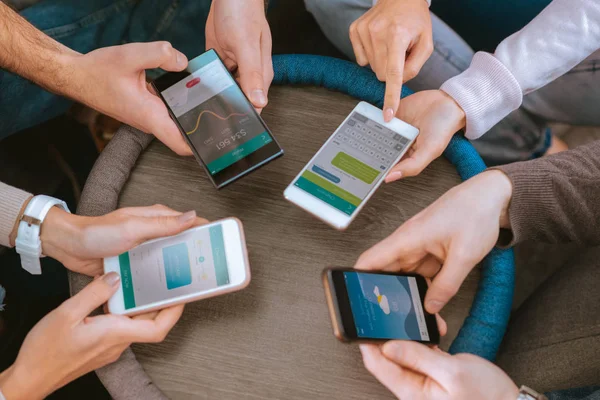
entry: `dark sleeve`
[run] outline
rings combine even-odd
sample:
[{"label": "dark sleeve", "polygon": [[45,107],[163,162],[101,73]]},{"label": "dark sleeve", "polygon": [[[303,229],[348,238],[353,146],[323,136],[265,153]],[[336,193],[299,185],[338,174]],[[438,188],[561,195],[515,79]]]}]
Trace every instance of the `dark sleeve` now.
[{"label": "dark sleeve", "polygon": [[596,400],[600,399],[600,386],[596,386],[594,387],[586,387],[574,389],[570,389],[559,391],[553,392],[546,394],[549,400]]},{"label": "dark sleeve", "polygon": [[495,168],[504,172],[513,183],[513,194],[509,209],[509,216],[512,234],[504,236],[499,245],[503,247],[510,246],[522,241],[531,239],[548,243],[560,243],[573,242],[590,246],[600,244],[600,140],[586,145],[564,152],[534,160],[511,164]]}]

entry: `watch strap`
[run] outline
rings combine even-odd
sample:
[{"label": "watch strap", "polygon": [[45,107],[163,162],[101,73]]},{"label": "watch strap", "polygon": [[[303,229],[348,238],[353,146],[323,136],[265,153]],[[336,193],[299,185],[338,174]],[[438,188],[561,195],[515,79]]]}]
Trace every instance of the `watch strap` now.
[{"label": "watch strap", "polygon": [[22,266],[25,270],[35,275],[41,274],[41,269],[40,258],[43,257],[42,250],[42,245],[40,237],[41,226],[45,218],[52,207],[57,206],[70,213],[67,205],[64,201],[45,195],[39,195],[33,197],[27,206],[19,223],[17,238],[15,242],[16,246],[16,251],[20,254]]},{"label": "watch strap", "polygon": [[522,385],[519,391],[519,394],[517,400],[548,400],[546,396],[524,385]]}]

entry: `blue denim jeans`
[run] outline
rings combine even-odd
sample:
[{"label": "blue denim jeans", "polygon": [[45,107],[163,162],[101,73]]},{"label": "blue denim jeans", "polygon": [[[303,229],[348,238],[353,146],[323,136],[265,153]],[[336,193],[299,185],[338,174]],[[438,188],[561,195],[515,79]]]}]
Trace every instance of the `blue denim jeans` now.
[{"label": "blue denim jeans", "polygon": [[[211,0],[44,0],[21,11],[21,15],[40,30],[61,43],[81,53],[86,53],[98,48],[133,42],[146,42],[160,40],[168,40],[175,47],[191,58],[203,52],[205,45],[204,29],[210,6]],[[43,90],[38,86],[9,72],[0,69],[0,140],[14,133],[41,123],[65,112],[71,105],[71,101]]]},{"label": "blue denim jeans", "polygon": [[[597,111],[597,106],[600,102],[600,51],[593,54],[572,70],[548,85],[524,97],[522,107],[512,113],[500,122],[481,138],[472,142],[488,165],[494,165],[526,160],[543,154],[550,144],[548,122],[558,122],[575,125],[600,125],[600,115]],[[498,39],[498,35],[488,35],[480,29],[476,38],[462,37],[442,19],[432,13],[434,51],[417,76],[406,84],[415,91],[439,88],[446,80],[464,71],[470,64],[474,51],[467,42],[486,48],[495,47],[494,41]],[[514,23],[526,24],[550,0],[528,0],[529,6],[523,5],[518,1],[504,1],[499,7],[491,7],[492,3],[499,4],[493,0],[461,0],[451,2],[454,10],[465,15],[460,28],[472,34],[470,25],[489,24],[489,30],[500,29],[507,34],[521,28]],[[350,24],[371,8],[373,0],[305,0],[308,9],[314,16],[328,38],[350,58],[354,56],[348,33]],[[518,16],[515,20],[497,19],[495,13]],[[448,4],[450,0],[441,0],[442,5]],[[440,0],[433,0],[433,6]]]}]

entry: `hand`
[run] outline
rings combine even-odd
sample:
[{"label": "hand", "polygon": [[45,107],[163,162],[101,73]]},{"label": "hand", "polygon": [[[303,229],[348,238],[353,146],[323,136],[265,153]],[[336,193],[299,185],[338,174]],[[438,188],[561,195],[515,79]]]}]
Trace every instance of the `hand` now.
[{"label": "hand", "polygon": [[391,169],[385,179],[387,184],[403,177],[409,177],[418,175],[435,159],[443,153],[454,134],[465,127],[466,117],[463,110],[454,99],[444,92],[439,90],[429,90],[415,93],[401,100],[401,106],[397,117],[417,127],[420,131],[415,142],[404,158],[395,166]]},{"label": "hand", "polygon": [[158,312],[141,315],[132,318],[112,314],[93,316],[87,316],[94,310],[106,302],[118,289],[120,282],[118,274],[112,272],[92,282],[79,293],[66,301],[36,324],[25,339],[14,364],[0,375],[0,388],[7,399],[13,400],[28,399],[42,399],[54,391],[82,375],[116,361],[124,350],[133,342],[153,343],[162,341],[181,316],[183,309],[183,305],[167,308]]},{"label": "hand", "polygon": [[507,212],[512,194],[512,183],[503,172],[492,170],[483,173],[450,190],[431,205],[406,222],[391,235],[362,254],[355,265],[356,269],[411,272],[419,274],[433,279],[425,297],[425,308],[430,314],[438,313],[449,300],[456,294],[467,275],[489,252],[498,240],[500,227],[509,228]]},{"label": "hand", "polygon": [[70,214],[56,207],[52,208],[42,225],[41,236],[43,254],[58,260],[70,270],[91,276],[97,276],[103,272],[103,258],[119,255],[148,240],[161,237],[174,235],[194,226],[203,224],[208,221],[196,217],[196,211],[191,211],[183,214],[161,205],[156,205],[149,207],[123,208],[101,217],[84,217]]},{"label": "hand", "polygon": [[177,127],[170,117],[167,108],[155,94],[146,80],[145,69],[161,68],[167,71],[180,71],[186,68],[187,62],[185,55],[174,49],[169,42],[154,42],[152,43],[135,43],[98,49],[87,54],[73,56],[70,83],[64,90],[64,94],[98,111],[145,132],[153,134],[175,152],[180,155],[191,155],[192,153]]},{"label": "hand", "polygon": [[389,123],[399,108],[402,84],[416,76],[433,51],[432,26],[427,2],[423,0],[379,0],[375,6],[353,23],[350,27],[350,37],[357,62],[362,66],[370,65],[380,81],[386,82],[386,90],[384,102],[384,120]]},{"label": "hand", "polygon": [[267,105],[267,99],[268,91],[274,76],[271,54],[272,50],[272,39],[270,29],[265,14],[265,0],[216,0],[212,2],[206,25],[206,49],[214,48],[231,72],[237,69],[236,78],[245,94],[259,112]]},{"label": "hand", "polygon": [[517,387],[501,369],[486,360],[470,354],[460,354],[452,356],[439,350],[431,349],[419,343],[407,341],[389,341],[380,347],[373,345],[361,345],[361,350],[365,367],[370,372],[399,399],[421,399],[444,400],[485,399],[494,400],[515,399],[519,396]]}]

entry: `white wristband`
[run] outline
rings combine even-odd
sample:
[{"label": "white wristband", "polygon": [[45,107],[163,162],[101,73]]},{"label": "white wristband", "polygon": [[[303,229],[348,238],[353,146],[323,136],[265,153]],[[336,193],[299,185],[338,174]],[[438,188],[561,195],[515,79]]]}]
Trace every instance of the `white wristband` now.
[{"label": "white wristband", "polygon": [[49,196],[39,195],[32,198],[24,211],[23,216],[19,224],[17,237],[15,242],[16,246],[16,251],[20,254],[22,266],[26,271],[37,275],[41,274],[41,269],[40,258],[43,257],[40,236],[41,226],[45,218],[52,207],[57,206],[68,212],[70,212],[65,202]]}]

